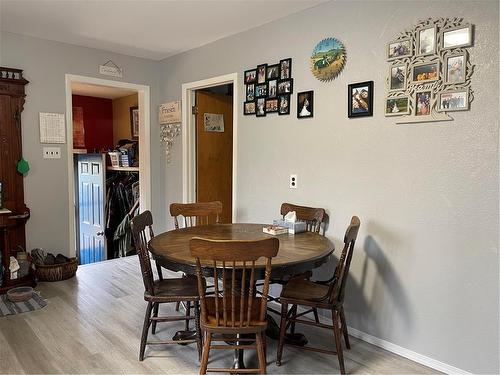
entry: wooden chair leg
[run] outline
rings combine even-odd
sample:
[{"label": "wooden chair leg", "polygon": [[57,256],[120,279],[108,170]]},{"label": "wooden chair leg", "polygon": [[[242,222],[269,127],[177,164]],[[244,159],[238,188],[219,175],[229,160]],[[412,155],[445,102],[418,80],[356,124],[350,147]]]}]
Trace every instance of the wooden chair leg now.
[{"label": "wooden chair leg", "polygon": [[200,327],[200,317],[199,302],[195,302],[195,307],[194,305],[195,313],[195,323],[196,337],[197,343],[196,341],[197,346],[198,354],[199,361],[201,361],[202,351],[202,347],[203,343],[202,339],[202,335]]},{"label": "wooden chair leg", "polygon": [[347,326],[344,311],[343,307],[341,307],[340,312],[340,319],[342,327],[343,334],[346,346],[347,349],[351,349],[350,343],[349,340]]},{"label": "wooden chair leg", "polygon": [[281,361],[283,349],[284,340],[286,328],[286,318],[288,311],[288,304],[284,303],[282,303],[281,311],[280,332],[278,345],[276,365],[281,367]]},{"label": "wooden chair leg", "polygon": [[163,280],[162,269],[162,267],[158,264],[160,263],[156,262],[156,266],[159,279],[159,280]]},{"label": "wooden chair leg", "polygon": [[266,331],[262,332],[263,346],[264,349],[265,361],[267,365],[267,345],[266,332],[264,332]]},{"label": "wooden chair leg", "polygon": [[149,330],[150,320],[153,304],[152,302],[148,302],[145,315],[141,339],[140,348],[139,361],[143,361],[144,357],[145,348],[147,340],[148,332]]},{"label": "wooden chair leg", "polygon": [[345,375],[345,369],[342,349],[341,336],[340,327],[339,322],[340,324],[339,313],[334,309],[332,309],[332,316],[333,328],[338,359],[340,368],[340,374]]},{"label": "wooden chair leg", "polygon": [[[189,316],[191,311],[191,301],[187,301],[186,304],[186,316]],[[188,318],[185,322],[185,330],[188,331],[189,331],[190,321]]]},{"label": "wooden chair leg", "polygon": [[266,363],[264,349],[264,344],[263,342],[262,333],[257,333],[256,336],[257,351],[259,363],[259,373],[262,374],[266,374]]},{"label": "wooden chair leg", "polygon": [[320,323],[318,313],[317,308],[313,308],[313,313],[315,318],[315,322],[319,324]]},{"label": "wooden chair leg", "polygon": [[201,360],[199,374],[201,375],[205,375],[207,370],[209,354],[210,349],[210,345],[212,337],[212,333],[208,332],[207,333],[203,347],[202,359]]},{"label": "wooden chair leg", "polygon": [[[292,308],[293,312],[292,310],[291,317],[292,319],[296,319],[297,311],[297,305],[293,305]],[[295,333],[295,323],[296,322],[292,321],[290,327],[290,333],[293,334]]]},{"label": "wooden chair leg", "polygon": [[[158,303],[154,303],[153,312],[153,317],[158,317],[159,307],[160,304]],[[156,327],[157,323],[156,321],[152,321],[151,325],[152,327],[152,334],[155,334],[156,332]]]}]

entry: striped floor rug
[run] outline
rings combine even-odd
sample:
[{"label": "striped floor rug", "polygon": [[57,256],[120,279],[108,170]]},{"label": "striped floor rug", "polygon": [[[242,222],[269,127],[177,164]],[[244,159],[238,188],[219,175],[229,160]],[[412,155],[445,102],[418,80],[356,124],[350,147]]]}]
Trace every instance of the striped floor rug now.
[{"label": "striped floor rug", "polygon": [[21,302],[15,303],[9,301],[6,295],[0,295],[0,317],[32,311],[40,309],[46,306],[47,302],[35,292],[32,298],[25,302]]}]

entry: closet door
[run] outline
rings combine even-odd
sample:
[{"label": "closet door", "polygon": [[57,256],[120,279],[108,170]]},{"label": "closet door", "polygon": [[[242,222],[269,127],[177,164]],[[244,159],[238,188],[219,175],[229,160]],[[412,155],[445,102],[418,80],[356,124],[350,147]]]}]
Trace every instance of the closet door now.
[{"label": "closet door", "polygon": [[105,227],[104,216],[105,162],[102,154],[86,154],[84,155],[78,155],[78,176],[79,222],[80,264],[86,264],[106,260],[107,256],[104,232]]}]

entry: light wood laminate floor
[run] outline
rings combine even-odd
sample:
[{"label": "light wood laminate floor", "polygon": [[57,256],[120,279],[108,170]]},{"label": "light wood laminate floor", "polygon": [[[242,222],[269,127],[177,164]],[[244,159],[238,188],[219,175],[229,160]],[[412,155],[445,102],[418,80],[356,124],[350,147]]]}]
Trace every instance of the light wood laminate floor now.
[{"label": "light wood laminate floor", "polygon": [[[195,345],[147,347],[145,361],[138,362],[139,342],[146,304],[143,299],[143,288],[137,256],[79,267],[76,278],[56,283],[40,283],[37,288],[49,303],[46,307],[37,311],[0,318],[0,373],[94,373],[98,374],[117,373],[147,373],[192,374],[198,372],[198,363]],[[359,340],[351,338],[352,349],[344,352],[347,373],[408,374],[426,374],[435,372],[428,368]],[[276,350],[276,341],[268,339],[268,373],[305,374],[327,374],[338,373],[337,357],[308,352],[285,346],[282,367],[275,366]],[[312,343],[332,343],[333,336],[326,330],[300,325],[300,332],[305,333]],[[170,339],[176,330],[182,329],[184,322],[171,323],[159,323],[156,336],[160,339]],[[211,351],[211,367],[229,366],[232,362],[232,351]],[[257,365],[257,359],[255,351],[246,351],[245,356],[246,365]],[[166,305],[159,310],[175,307]]]}]

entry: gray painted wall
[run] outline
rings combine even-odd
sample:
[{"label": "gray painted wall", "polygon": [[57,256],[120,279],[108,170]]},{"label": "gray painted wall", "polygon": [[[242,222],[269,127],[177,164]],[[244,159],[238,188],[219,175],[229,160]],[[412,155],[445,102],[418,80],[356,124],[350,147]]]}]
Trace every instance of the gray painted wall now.
[{"label": "gray painted wall", "polygon": [[159,142],[159,128],[157,120],[159,63],[155,61],[116,54],[104,51],[76,46],[2,32],[0,36],[0,65],[23,69],[25,76],[30,82],[27,86],[27,95],[25,108],[22,114],[24,158],[29,161],[31,169],[25,179],[25,202],[31,210],[31,217],[27,224],[27,248],[41,247],[55,253],[68,254],[69,248],[67,148],[65,144],[61,145],[62,159],[42,159],[42,145],[39,141],[39,112],[51,112],[66,113],[65,90],[65,74],[72,74],[110,79],[114,78],[97,74],[98,66],[111,59],[125,71],[122,81],[150,86],[151,104],[151,146],[152,206],[160,209],[154,209],[156,226],[164,229],[166,214],[163,196],[165,176],[163,167],[164,155]]},{"label": "gray painted wall", "polygon": [[[292,116],[242,117],[242,103],[238,107],[238,137],[237,218],[243,222],[268,222],[277,216],[282,201],[327,207],[332,221],[327,235],[339,241],[352,214],[360,215],[362,224],[348,288],[347,318],[350,325],[367,333],[472,373],[499,373],[498,310],[499,283],[498,88],[498,30],[499,14],[498,1],[468,2],[450,1],[344,2],[337,0],[165,60],[162,64],[161,102],[181,99],[181,84],[234,72],[240,73],[261,63],[278,62],[280,58],[293,57],[294,91],[315,90],[315,118],[296,120],[296,95],[292,100]],[[407,125],[395,125],[395,120],[383,116],[383,107],[388,64],[385,60],[386,43],[422,18],[461,16],[476,26],[475,47],[471,49],[470,59],[477,66],[472,80],[475,98],[470,111],[453,114],[454,122]],[[315,43],[327,36],[335,36],[346,44],[348,59],[345,70],[333,83],[320,83],[309,72],[308,59]],[[375,112],[372,118],[348,120],[346,105],[347,84],[367,80],[375,81]],[[172,163],[166,166],[166,201],[182,200],[180,138],[173,148]],[[289,173],[298,173],[299,189],[288,189]],[[241,99],[245,96],[242,83],[238,90]],[[331,273],[332,264],[319,272]]]}]

